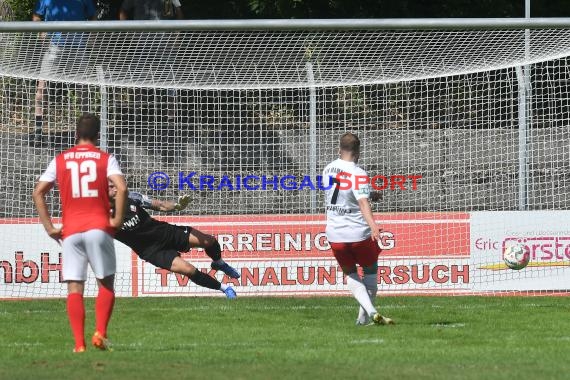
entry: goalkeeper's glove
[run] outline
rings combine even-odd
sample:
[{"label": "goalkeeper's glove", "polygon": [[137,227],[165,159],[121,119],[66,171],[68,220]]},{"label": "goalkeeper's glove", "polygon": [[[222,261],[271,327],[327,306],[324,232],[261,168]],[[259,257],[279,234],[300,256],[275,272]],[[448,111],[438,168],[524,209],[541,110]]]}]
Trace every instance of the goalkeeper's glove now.
[{"label": "goalkeeper's glove", "polygon": [[190,202],[191,198],[192,197],[188,194],[186,194],[179,197],[177,202],[174,207],[175,212],[176,211],[180,211],[186,208]]}]

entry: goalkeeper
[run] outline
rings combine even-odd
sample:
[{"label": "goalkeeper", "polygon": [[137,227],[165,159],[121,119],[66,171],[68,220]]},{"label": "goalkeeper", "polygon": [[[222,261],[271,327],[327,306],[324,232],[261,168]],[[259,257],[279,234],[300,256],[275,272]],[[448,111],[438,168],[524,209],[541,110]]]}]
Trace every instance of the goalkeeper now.
[{"label": "goalkeeper", "polygon": [[[130,191],[123,225],[114,238],[130,247],[140,258],[158,267],[187,276],[192,281],[200,286],[221,291],[230,299],[236,298],[236,294],[233,288],[202,272],[193,265],[180,257],[180,252],[186,252],[195,247],[204,248],[207,255],[213,260],[211,266],[215,270],[220,270],[232,278],[240,278],[239,273],[221,258],[221,248],[214,236],[205,234],[192,227],[175,225],[154,219],[147,213],[145,209],[167,212],[184,210],[190,201],[190,195],[185,195],[180,197],[177,203],[152,199],[140,193]],[[109,198],[114,209],[114,201],[117,190],[113,184],[109,182]]]}]

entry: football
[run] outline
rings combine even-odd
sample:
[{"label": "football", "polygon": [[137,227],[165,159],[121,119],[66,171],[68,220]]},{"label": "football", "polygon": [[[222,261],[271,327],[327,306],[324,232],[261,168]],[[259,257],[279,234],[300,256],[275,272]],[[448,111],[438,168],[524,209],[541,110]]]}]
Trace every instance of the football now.
[{"label": "football", "polygon": [[503,253],[503,259],[506,265],[511,269],[516,270],[520,270],[526,267],[530,260],[530,255],[523,246],[516,244],[518,245],[511,245],[504,248]]}]

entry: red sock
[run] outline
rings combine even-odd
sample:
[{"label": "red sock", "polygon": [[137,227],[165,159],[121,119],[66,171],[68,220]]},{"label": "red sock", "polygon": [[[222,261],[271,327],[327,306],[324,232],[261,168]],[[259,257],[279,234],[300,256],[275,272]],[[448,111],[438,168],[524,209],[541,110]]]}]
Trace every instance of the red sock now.
[{"label": "red sock", "polygon": [[85,347],[84,329],[85,321],[85,312],[83,296],[81,293],[69,293],[67,299],[67,311],[70,324],[75,341],[75,348]]},{"label": "red sock", "polygon": [[105,338],[107,335],[107,327],[113,310],[115,298],[114,292],[104,287],[100,287],[97,298],[95,303],[96,323],[96,331],[100,332]]}]

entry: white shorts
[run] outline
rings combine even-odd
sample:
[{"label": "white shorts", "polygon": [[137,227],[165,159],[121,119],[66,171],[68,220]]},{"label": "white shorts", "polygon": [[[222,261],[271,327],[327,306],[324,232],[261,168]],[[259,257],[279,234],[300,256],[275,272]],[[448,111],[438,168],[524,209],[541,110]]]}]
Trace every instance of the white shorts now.
[{"label": "white shorts", "polygon": [[116,273],[116,260],[113,239],[109,234],[101,230],[91,230],[74,234],[67,237],[63,240],[63,281],[87,281],[87,265],[89,263],[97,279],[102,279]]}]

